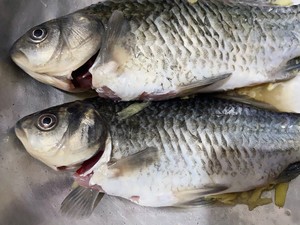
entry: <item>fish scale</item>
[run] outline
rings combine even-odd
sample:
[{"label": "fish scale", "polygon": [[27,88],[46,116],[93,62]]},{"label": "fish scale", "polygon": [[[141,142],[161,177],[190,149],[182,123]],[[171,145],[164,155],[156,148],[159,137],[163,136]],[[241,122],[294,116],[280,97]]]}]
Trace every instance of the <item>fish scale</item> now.
[{"label": "fish scale", "polygon": [[[140,46],[141,52],[145,52],[145,55],[139,57],[143,58],[143,63],[146,63],[149,72],[149,68],[153,70],[160,71],[165,70],[165,63],[164,56],[161,60],[160,55],[165,56],[164,52],[172,51],[172,55],[168,55],[169,59],[171,65],[178,65],[177,68],[180,69],[186,67],[186,60],[188,59],[192,60],[191,55],[187,54],[189,48],[197,53],[195,55],[203,56],[206,55],[210,59],[215,57],[216,53],[213,49],[216,47],[213,43],[218,43],[218,40],[213,37],[213,33],[218,33],[222,34],[224,29],[219,25],[219,27],[215,24],[219,30],[210,26],[210,30],[208,27],[204,25],[205,20],[209,20],[208,16],[211,12],[210,18],[213,22],[222,24],[221,21],[215,21],[215,19],[211,19],[213,14],[215,17],[218,6],[212,4],[208,4],[209,7],[203,9],[202,14],[200,10],[202,5],[194,7],[196,13],[194,14],[198,16],[197,20],[202,22],[202,26],[197,25],[189,23],[190,27],[194,25],[196,31],[201,31],[201,27],[203,30],[203,34],[198,38],[198,42],[202,43],[202,46],[207,46],[203,49],[199,49],[192,47],[195,45],[189,45],[190,41],[191,41],[189,36],[185,35],[188,32],[180,32],[179,27],[182,29],[187,29],[182,18],[182,12],[176,14],[171,9],[170,12],[175,14],[175,19],[173,23],[169,22],[170,26],[172,29],[168,31],[170,34],[162,33],[165,23],[160,23],[160,20],[156,19],[148,18],[146,22],[149,20],[154,22],[146,26],[141,26],[137,29],[147,27],[151,33],[156,36],[157,40],[161,40],[165,37],[173,38],[178,41],[185,44],[183,45],[178,45],[181,47],[174,46],[175,49],[171,48],[167,41],[163,41],[163,46],[159,45],[155,42],[149,44],[154,47],[149,48],[154,50],[151,53],[147,52],[148,47],[142,38],[141,42],[137,41],[135,46]],[[191,80],[196,73],[189,72],[187,73],[183,73],[187,76],[184,76],[176,71],[173,70],[169,72],[175,73],[169,77],[173,78],[171,83],[166,80],[161,82],[167,86],[171,86],[175,83],[183,83],[181,79]],[[201,68],[205,71],[205,68],[220,68],[215,66],[212,60],[202,60]],[[143,67],[137,58],[129,62],[130,68],[141,68]],[[239,35],[238,32],[233,32],[231,35],[233,39],[233,43],[236,42],[243,42],[244,38]],[[247,49],[239,48],[247,45],[236,45],[235,48],[235,52],[242,55],[246,53],[247,56]],[[155,66],[149,61],[146,60],[148,55],[155,56],[155,61],[159,62],[159,64],[155,64]],[[159,78],[153,77],[154,78],[149,78],[148,83],[158,82]],[[219,60],[218,66],[224,67],[228,67],[229,63],[221,63]],[[232,61],[235,66],[237,62],[236,56],[232,53]],[[204,15],[204,19],[202,20],[198,17],[203,14],[203,10],[208,15]],[[235,24],[233,18],[229,18],[228,23]],[[192,16],[189,14],[185,14],[185,19]],[[245,68],[238,64],[241,70],[244,70]],[[159,50],[159,56],[154,54]],[[182,2],[174,1],[178,4],[182,4]],[[160,74],[161,75],[166,73],[161,73],[157,72],[156,74]],[[139,31],[144,34],[145,30],[144,30]],[[256,58],[250,57],[250,59],[256,60]],[[210,9],[209,14],[206,9]],[[157,25],[155,24],[156,20],[158,20]],[[260,43],[265,40],[259,40]],[[153,31],[157,31],[156,33],[153,34]],[[152,30],[151,28],[152,26],[155,26]],[[180,55],[185,56],[179,58]],[[254,64],[258,64],[257,60]],[[250,26],[246,28],[249,30]],[[135,34],[136,30],[132,32]],[[214,23],[210,23],[211,26]],[[252,55],[251,51],[249,55]],[[192,6],[188,8],[193,8]],[[163,14],[161,17],[165,16]],[[168,74],[168,71],[165,72]],[[263,64],[267,62],[263,62]]]},{"label": "fish scale", "polygon": [[240,3],[241,4],[243,4],[251,6],[255,6],[264,7],[264,6],[271,7],[285,7],[289,6],[298,5],[300,2],[297,0],[219,0],[224,2],[226,2],[225,3],[233,6]]},{"label": "fish scale", "polygon": [[[145,112],[139,117],[134,117],[134,121],[140,118],[137,123],[142,127],[147,127],[149,132],[134,130],[129,134],[125,131],[128,127],[132,127],[130,120],[123,124],[118,122],[118,129],[124,130],[121,137],[119,132],[115,137],[112,126],[112,139],[119,143],[116,145],[121,149],[113,149],[113,153],[115,152],[122,151],[122,155],[129,155],[133,153],[134,149],[138,150],[136,145],[131,144],[137,141],[139,144],[139,149],[143,149],[150,145],[159,146],[166,155],[161,158],[167,157],[172,162],[171,165],[179,162],[186,167],[191,169],[196,165],[204,167],[208,175],[213,175],[222,173],[224,166],[233,166],[232,170],[240,170],[243,175],[248,175],[253,168],[249,154],[254,155],[253,151],[257,151],[262,146],[268,144],[269,151],[275,151],[278,146],[284,151],[286,142],[278,142],[276,146],[270,146],[274,138],[276,141],[276,133],[280,134],[280,129],[282,133],[281,123],[273,124],[271,118],[263,115],[255,116],[256,110],[243,109],[235,110],[229,106],[227,110],[221,110],[229,115],[227,120],[220,118],[218,123],[218,115],[208,115],[211,113],[206,111],[203,104],[194,105],[195,109],[171,108],[172,112],[169,112],[165,107],[158,115],[155,111],[145,109]],[[254,116],[258,124],[268,124],[270,121],[272,125],[272,131],[270,131],[268,126],[261,127],[260,134],[260,138],[253,134],[253,130],[256,130],[256,125],[253,121],[253,117],[248,121],[247,117],[243,120],[243,113]],[[195,115],[190,119],[192,113],[199,110],[203,106],[200,125],[197,126],[205,131],[198,130],[191,133],[187,127],[191,127],[199,122],[199,118],[194,119]],[[225,149],[226,157],[220,157],[220,147],[217,146],[221,146]],[[171,118],[174,117],[182,118],[182,122],[175,124]],[[260,153],[255,157],[258,161],[260,157],[263,159],[264,152],[258,151]],[[239,123],[244,120],[243,126],[235,126],[237,119]],[[195,154],[191,155],[182,151],[188,149]],[[196,139],[203,144],[197,145],[193,144]],[[223,141],[219,141],[216,135],[220,135]],[[193,138],[190,142],[185,139],[185,137]],[[296,148],[299,142],[295,142],[294,147]],[[142,143],[148,143],[143,148]],[[241,131],[240,127],[247,127]],[[264,140],[258,144],[257,140]],[[227,126],[224,133],[221,131]],[[240,115],[237,117],[232,117],[232,115]],[[161,112],[165,112],[161,116]],[[164,116],[168,118],[160,118]],[[286,145],[290,147],[290,143]],[[267,119],[268,123],[264,122]],[[198,160],[194,159],[200,157]]]}]

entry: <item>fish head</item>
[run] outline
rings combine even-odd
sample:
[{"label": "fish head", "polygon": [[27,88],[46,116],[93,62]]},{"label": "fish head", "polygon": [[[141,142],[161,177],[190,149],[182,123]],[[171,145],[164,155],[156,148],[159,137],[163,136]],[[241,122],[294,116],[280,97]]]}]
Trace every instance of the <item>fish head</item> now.
[{"label": "fish head", "polygon": [[11,58],[17,65],[34,78],[44,83],[49,84],[60,89],[71,92],[76,92],[91,88],[77,86],[72,80],[72,76],[75,71],[83,66],[93,58],[99,50],[101,43],[104,28],[102,22],[96,16],[79,12],[75,12],[66,16],[45,22],[32,28],[28,31],[14,43],[10,51]]},{"label": "fish head", "polygon": [[35,158],[41,161],[50,167],[56,170],[77,169],[86,161],[92,158],[96,155],[101,155],[105,148],[108,131],[106,123],[101,116],[95,109],[94,105],[86,102],[77,102],[64,104],[60,106],[53,107],[27,116],[19,120],[15,126],[15,133],[24,146],[28,153]]}]

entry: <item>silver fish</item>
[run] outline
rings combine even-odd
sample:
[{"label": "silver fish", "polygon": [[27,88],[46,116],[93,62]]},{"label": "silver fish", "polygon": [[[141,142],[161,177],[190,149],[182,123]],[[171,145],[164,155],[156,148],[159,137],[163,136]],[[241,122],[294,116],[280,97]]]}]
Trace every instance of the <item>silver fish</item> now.
[{"label": "silver fish", "polygon": [[228,100],[197,96],[193,98],[153,102],[137,107],[127,102],[113,103],[107,100],[93,99],[64,104],[34,114],[21,119],[16,125],[15,130],[16,134],[31,155],[54,169],[65,169],[76,166],[80,167],[73,176],[80,186],[73,191],[63,203],[62,210],[68,212],[70,208],[83,215],[91,213],[99,192],[128,199],[140,205],[153,207],[176,206],[184,206],[208,204],[207,196],[227,193],[247,191],[264,185],[290,181],[300,173],[300,115],[275,112]]},{"label": "silver fish", "polygon": [[[282,7],[286,7],[300,4],[300,1],[298,0],[220,0],[218,1],[223,1],[224,3],[233,5],[238,4],[242,4],[251,6],[266,7],[266,6],[273,7],[277,7],[275,6]],[[194,3],[199,0],[190,0],[188,1]]]},{"label": "silver fish", "polygon": [[150,0],[130,1],[107,1],[94,5],[57,19],[46,22],[31,29],[14,44],[11,50],[11,56],[14,62],[30,75],[40,81],[67,91],[81,91],[91,87],[97,91],[100,96],[122,100],[144,99],[157,100],[166,99],[198,92],[206,92],[226,90],[263,83],[289,79],[295,76],[293,72],[300,65],[293,63],[293,58],[300,55],[300,6],[270,8],[269,10],[241,5],[229,6],[220,1],[198,1],[192,5],[185,0]]}]

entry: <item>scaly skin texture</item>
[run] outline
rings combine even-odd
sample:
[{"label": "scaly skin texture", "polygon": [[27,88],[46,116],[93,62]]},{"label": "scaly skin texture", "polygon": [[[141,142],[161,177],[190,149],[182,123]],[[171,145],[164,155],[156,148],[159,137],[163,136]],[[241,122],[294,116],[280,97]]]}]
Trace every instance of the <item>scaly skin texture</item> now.
[{"label": "scaly skin texture", "polygon": [[[231,5],[240,4],[254,6],[258,6],[262,7],[267,6],[273,6],[271,7],[277,6],[281,7],[282,6],[289,6],[296,5],[300,4],[300,1],[298,0],[218,0],[224,2],[227,4],[233,4]],[[198,1],[199,0],[188,0],[189,2],[194,3]]]},{"label": "scaly skin texture", "polygon": [[[284,6],[288,7],[286,6],[298,5],[300,2],[299,0],[220,0],[218,1],[222,1],[228,4],[233,4],[231,5],[238,4],[243,4],[251,6],[273,6],[280,6],[278,7]],[[198,0],[190,0],[190,2],[195,2]]]},{"label": "scaly skin texture", "polygon": [[[95,65],[90,70],[93,76],[93,86],[101,94],[111,97],[117,96],[123,100],[129,100],[137,98],[149,98],[165,94],[166,98],[178,94],[186,85],[195,84],[200,81],[227,74],[233,75],[225,81],[197,91],[211,91],[231,89],[271,81],[283,79],[291,75],[283,73],[287,61],[299,55],[300,51],[299,38],[300,25],[299,6],[288,8],[276,8],[269,10],[239,5],[235,7],[227,6],[220,2],[210,1],[198,1],[193,5],[184,0],[166,1],[122,1],[118,2],[110,1],[104,2],[90,8],[82,10],[82,13],[96,13],[105,25],[114,10],[122,11],[130,29],[125,30],[110,52],[110,56],[104,64]],[[111,90],[108,94],[107,88]]]},{"label": "scaly skin texture", "polygon": [[154,102],[140,113],[124,120],[117,119],[116,113],[129,103],[122,103],[115,105],[101,103],[98,110],[109,124],[112,143],[111,161],[114,162],[148,148],[158,148],[158,159],[149,165],[133,170],[124,170],[121,175],[111,176],[115,172],[105,163],[100,162],[95,167],[89,185],[99,185],[106,193],[129,199],[139,204],[149,206],[169,206],[188,201],[191,196],[183,194],[191,190],[205,190],[209,187],[227,186],[224,193],[245,191],[274,181],[277,177],[289,164],[299,161],[300,157],[299,147],[300,143],[300,117],[296,114],[278,113],[255,108],[234,102],[223,100],[197,97],[192,99],[184,100],[173,100],[161,102]]}]

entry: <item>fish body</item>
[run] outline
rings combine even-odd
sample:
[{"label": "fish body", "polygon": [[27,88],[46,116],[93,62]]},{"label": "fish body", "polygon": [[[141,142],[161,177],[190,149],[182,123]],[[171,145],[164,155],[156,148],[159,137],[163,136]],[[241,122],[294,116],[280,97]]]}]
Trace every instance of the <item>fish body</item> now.
[{"label": "fish body", "polygon": [[[242,4],[251,6],[266,7],[277,7],[275,6],[282,7],[288,7],[294,5],[298,5],[300,2],[300,1],[296,0],[219,0],[224,2],[226,2],[225,3],[234,5],[237,4]],[[194,2],[198,0],[192,0],[189,2]]]},{"label": "fish body", "polygon": [[293,69],[297,68],[298,64],[291,65],[290,61],[300,54],[300,12],[300,6],[271,8],[267,9],[238,4],[233,6],[227,5],[220,1],[198,1],[192,5],[185,0],[144,0],[140,1],[105,1],[60,18],[41,24],[31,29],[15,43],[11,50],[11,57],[20,67],[37,79],[43,82],[67,91],[75,91],[93,87],[101,96],[121,100],[161,100],[198,92],[208,92],[226,90],[274,81],[289,79],[294,76]]},{"label": "fish body", "polygon": [[[130,200],[141,205],[155,207],[188,205],[204,197],[217,194],[248,191],[254,188],[277,182],[282,173],[292,164],[298,162],[300,158],[300,115],[270,111],[239,103],[228,100],[197,96],[193,98],[153,102],[139,111],[127,114],[127,117],[120,118],[119,114],[129,107],[131,103],[121,102],[113,104],[109,101],[99,99],[73,102],[42,111],[24,118],[18,122],[15,129],[18,137],[32,156],[44,162],[53,168],[65,168],[80,164],[79,157],[84,151],[97,143],[98,148],[93,149],[94,153],[87,152],[87,156],[82,157],[82,164],[73,177],[83,187]],[[41,116],[54,114],[57,118],[58,124],[50,131],[42,131],[34,124],[40,124]],[[65,150],[51,159],[50,154],[56,151],[41,143],[49,143],[49,135],[57,137],[52,144]],[[69,161],[64,164],[57,164],[57,158],[63,158],[64,154],[74,158],[74,162]],[[76,140],[77,151],[70,149],[64,143],[71,143]],[[67,120],[69,124],[68,128],[61,129],[60,123],[66,124]],[[76,120],[69,120],[70,114],[76,115]]]}]

